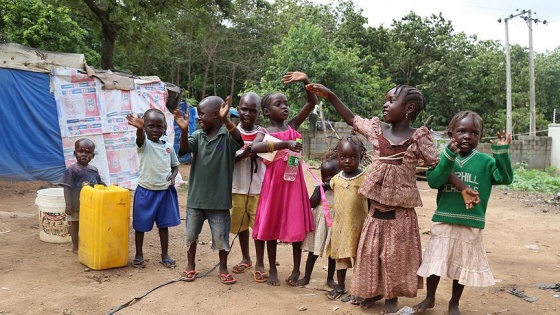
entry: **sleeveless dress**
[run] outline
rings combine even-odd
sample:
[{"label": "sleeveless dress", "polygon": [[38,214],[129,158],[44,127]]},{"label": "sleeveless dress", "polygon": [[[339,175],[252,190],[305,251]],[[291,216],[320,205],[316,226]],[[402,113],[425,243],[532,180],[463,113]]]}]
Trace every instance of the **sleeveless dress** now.
[{"label": "sleeveless dress", "polygon": [[[266,169],[256,214],[252,235],[254,239],[266,241],[271,240],[277,240],[288,243],[304,241],[308,233],[314,230],[314,221],[309,201],[309,197],[303,174],[301,162],[298,168],[298,173],[295,181],[287,181],[283,179],[290,150],[285,149],[276,151],[274,161],[266,163]],[[295,140],[302,137],[300,133],[288,126],[287,130],[269,134],[283,141]]]}]

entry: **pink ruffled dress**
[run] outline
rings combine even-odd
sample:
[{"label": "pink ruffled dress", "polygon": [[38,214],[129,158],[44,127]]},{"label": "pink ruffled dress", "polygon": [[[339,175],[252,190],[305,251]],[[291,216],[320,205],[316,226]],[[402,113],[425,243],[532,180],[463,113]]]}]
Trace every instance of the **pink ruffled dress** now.
[{"label": "pink ruffled dress", "polygon": [[[303,241],[308,233],[314,230],[314,222],[307,189],[302,169],[302,166],[300,162],[297,178],[293,181],[287,181],[283,179],[284,174],[286,167],[289,150],[285,149],[277,151],[274,161],[267,163],[266,169],[256,214],[252,235],[254,239],[266,241],[271,240],[278,240],[284,242],[298,242]],[[300,133],[290,127],[285,131],[270,134],[270,135],[283,141],[295,140],[302,137]]]}]

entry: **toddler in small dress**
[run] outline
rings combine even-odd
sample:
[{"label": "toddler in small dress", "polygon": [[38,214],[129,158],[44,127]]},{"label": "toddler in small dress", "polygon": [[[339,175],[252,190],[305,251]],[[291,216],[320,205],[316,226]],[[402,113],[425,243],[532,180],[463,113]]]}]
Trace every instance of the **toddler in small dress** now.
[{"label": "toddler in small dress", "polygon": [[[324,155],[320,168],[322,185],[315,186],[314,190],[309,200],[313,211],[315,230],[307,234],[305,239],[302,244],[302,250],[308,251],[308,257],[306,263],[304,275],[297,283],[300,286],[305,286],[310,282],[313,269],[317,258],[325,253],[331,237],[331,227],[328,225],[331,224],[335,214],[334,203],[334,194],[330,186],[330,181],[340,170],[336,152],[333,149]],[[334,280],[335,262],[332,258],[328,257],[327,280],[328,287],[333,288],[337,285]],[[326,200],[322,200],[321,186],[322,187]]]},{"label": "toddler in small dress", "polygon": [[360,139],[353,133],[349,136],[345,137],[340,140],[336,148],[339,166],[341,171],[331,179],[330,184],[334,192],[336,215],[333,221],[331,239],[327,252],[329,257],[336,261],[336,268],[338,284],[327,295],[328,299],[333,300],[340,298],[346,291],[345,282],[347,269],[353,267],[352,259],[355,259],[358,245],[364,222],[368,212],[368,201],[366,197],[358,193],[360,187],[366,177],[366,171],[361,169],[360,163],[366,154],[366,150],[364,145]]},{"label": "toddler in small dress", "polygon": [[[486,287],[496,283],[490,270],[486,253],[483,243],[483,232],[487,207],[493,185],[510,184],[513,180],[513,171],[508,153],[511,136],[498,133],[497,140],[492,142],[493,157],[477,151],[476,148],[483,134],[483,121],[477,113],[470,111],[462,111],[454,116],[447,129],[451,142],[442,153],[440,163],[434,168],[427,171],[427,179],[429,186],[438,190],[437,199],[437,208],[432,218],[431,236],[424,253],[423,260],[417,274],[427,278],[427,296],[423,301],[413,307],[417,313],[421,313],[435,306],[435,294],[441,276],[453,279],[451,299],[448,304],[449,315],[460,315],[459,301],[465,286]],[[478,192],[479,200],[465,204],[463,195],[470,189]],[[451,173],[455,173],[464,183],[463,187],[455,188],[448,180]]]}]

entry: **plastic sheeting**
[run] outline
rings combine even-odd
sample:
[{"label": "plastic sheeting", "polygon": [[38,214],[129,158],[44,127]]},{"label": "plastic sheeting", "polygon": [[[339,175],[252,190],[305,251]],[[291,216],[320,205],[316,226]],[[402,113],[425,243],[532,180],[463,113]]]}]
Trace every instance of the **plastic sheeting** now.
[{"label": "plastic sheeting", "polygon": [[61,137],[57,114],[57,109],[54,97],[50,92],[50,75],[42,73],[0,68],[0,128],[2,136],[0,140],[0,180],[5,181],[40,180],[55,182],[59,181],[65,169]]}]

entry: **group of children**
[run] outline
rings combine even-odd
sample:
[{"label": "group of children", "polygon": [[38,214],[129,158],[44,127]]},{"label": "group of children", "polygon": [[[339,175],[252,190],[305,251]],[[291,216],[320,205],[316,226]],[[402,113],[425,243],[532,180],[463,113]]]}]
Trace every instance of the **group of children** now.
[{"label": "group of children", "polygon": [[[228,117],[231,102],[215,96],[204,98],[197,107],[201,128],[188,136],[188,118],[179,109],[174,113],[176,122],[182,130],[179,155],[192,153],[186,216],[187,268],[182,272],[185,282],[197,279],[196,258],[197,241],[204,221],[208,220],[212,236],[212,249],[219,251],[219,276],[223,284],[232,284],[237,281],[228,270],[227,258],[230,251],[229,233],[238,234],[242,258],[232,269],[232,273],[243,273],[254,267],[253,280],[274,285],[280,284],[276,263],[277,241],[292,243],[293,269],[285,281],[292,286],[309,284],[315,260],[324,254],[328,256],[327,284],[333,289],[326,296],[333,301],[347,292],[345,280],[348,267],[354,269],[348,300],[364,309],[385,298],[384,313],[395,313],[398,309],[398,297],[415,297],[423,284],[422,277],[427,277],[427,298],[413,307],[418,313],[434,307],[436,289],[441,276],[453,279],[453,291],[449,306],[449,314],[459,314],[459,302],[464,286],[486,286],[494,284],[482,242],[485,214],[492,185],[512,183],[513,172],[507,151],[512,136],[500,134],[492,146],[493,158],[475,149],[482,136],[483,122],[478,114],[468,111],[458,113],[449,124],[447,132],[451,142],[441,154],[436,150],[430,131],[425,127],[413,128],[412,124],[427,104],[418,88],[400,85],[388,91],[382,109],[383,121],[376,117],[368,119],[356,115],[329,89],[319,84],[311,84],[306,73],[289,71],[282,79],[285,84],[303,82],[308,100],[294,118],[288,119],[290,108],[286,96],[279,92],[267,94],[261,99],[253,92],[242,96],[238,107],[240,123],[237,127]],[[165,116],[160,110],[148,110],[143,118],[127,115],[128,122],[137,128],[137,144],[141,162],[139,185],[134,197],[133,226],[135,230],[136,250],[133,266],[143,268],[142,236],[157,223],[162,245],[161,264],[171,268],[177,266],[168,254],[168,228],[179,224],[177,194],[173,187],[178,163],[172,148],[161,139],[166,129]],[[317,95],[328,100],[346,123],[373,145],[372,162],[366,170],[359,166],[366,153],[365,146],[355,134],[342,138],[334,150],[326,154],[321,164],[321,179],[309,198],[301,164],[296,155],[302,150],[301,135],[297,130],[317,104]],[[438,189],[437,208],[432,220],[431,237],[423,257],[415,208],[423,206],[416,183],[416,167],[420,159],[430,168],[426,177],[431,188]],[[255,125],[260,105],[264,116],[270,120],[271,125],[265,128]],[[249,227],[255,243],[256,259],[254,266],[249,251]],[[304,274],[300,279],[301,249],[309,251]],[[285,173],[296,165],[297,176],[286,181]],[[268,256],[268,271],[264,262],[265,248]],[[76,143],[76,157],[80,160]]]}]

